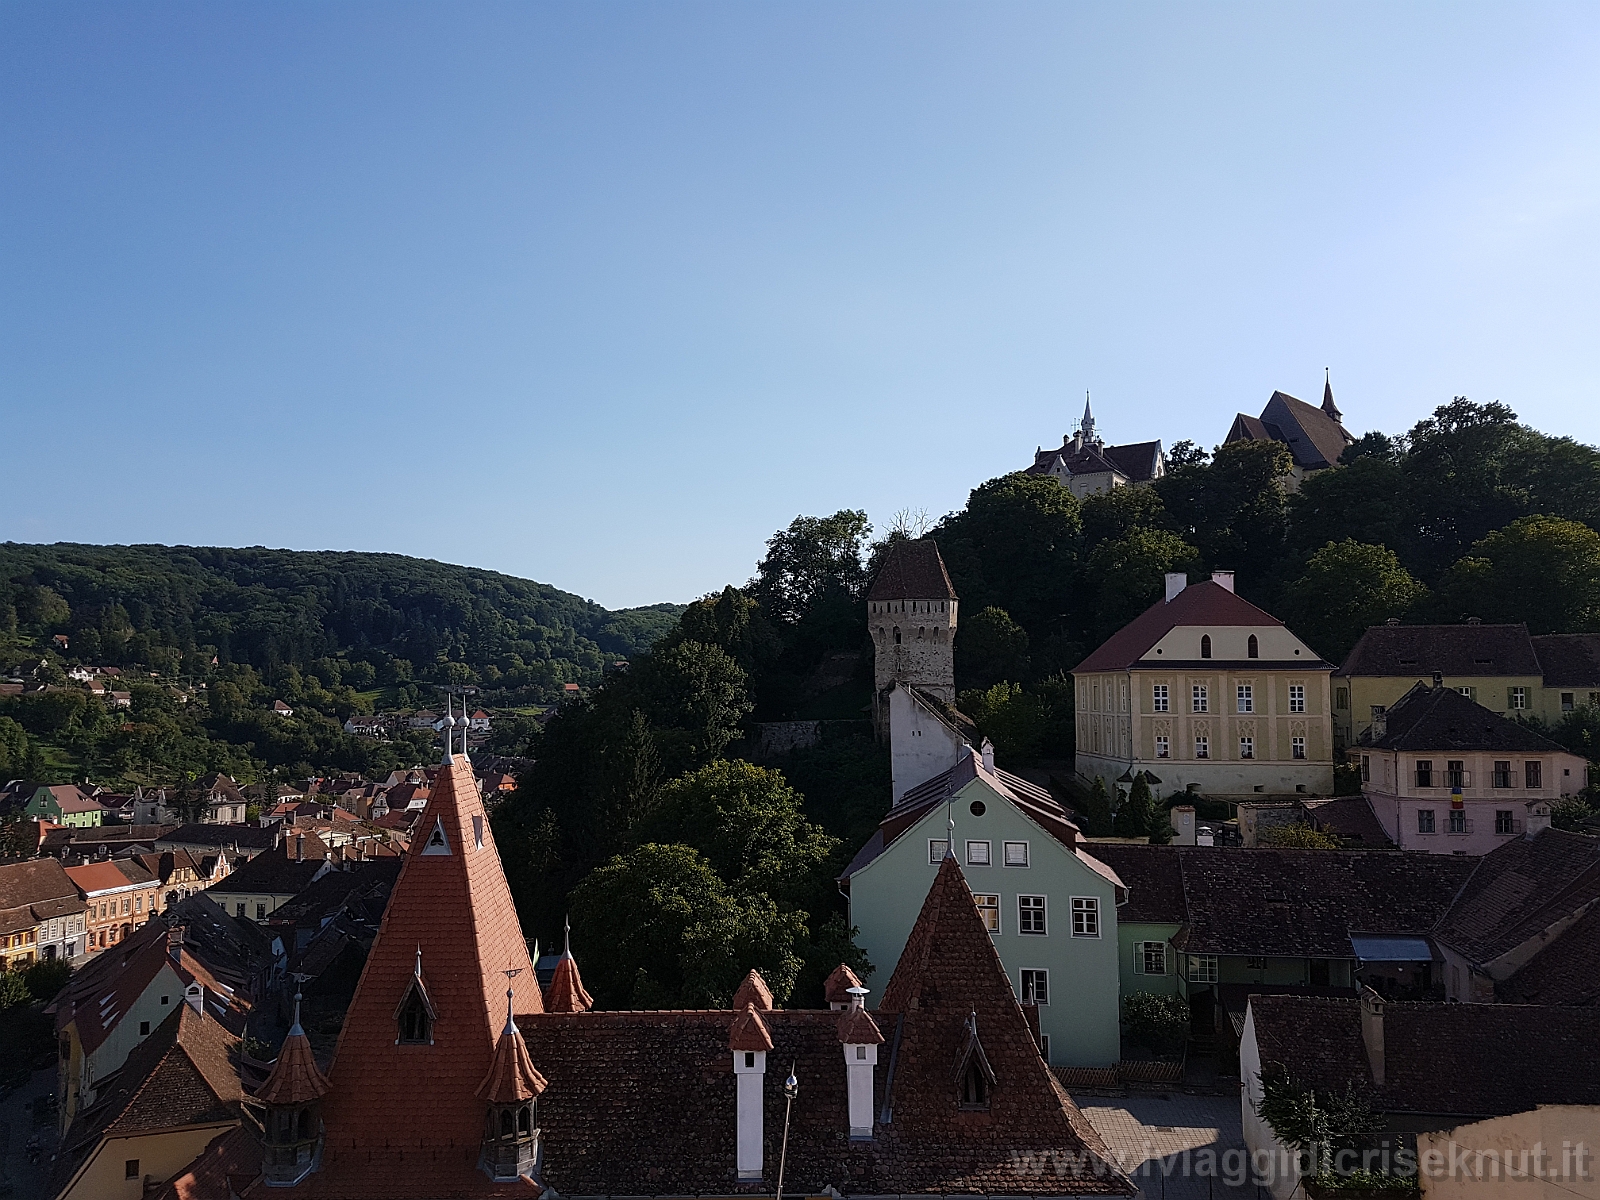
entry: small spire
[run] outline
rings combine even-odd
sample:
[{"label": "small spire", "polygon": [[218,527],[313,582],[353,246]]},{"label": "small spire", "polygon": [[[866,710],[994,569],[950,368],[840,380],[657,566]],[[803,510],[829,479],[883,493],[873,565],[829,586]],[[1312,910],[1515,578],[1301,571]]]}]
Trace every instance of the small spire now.
[{"label": "small spire", "polygon": [[562,957],[568,959],[572,959],[573,957],[570,946],[570,916],[564,918],[564,948]]},{"label": "small spire", "polygon": [[422,968],[422,956],[420,946],[418,944],[416,951],[414,973],[414,977],[420,980]]},{"label": "small spire", "polygon": [[288,1035],[289,1037],[304,1036],[300,1014],[302,997],[301,992],[297,989],[294,1000],[293,1020]]},{"label": "small spire", "polygon": [[1326,414],[1336,421],[1342,420],[1342,415],[1335,403],[1331,389],[1331,368],[1325,367],[1325,384],[1324,395],[1321,407]]},{"label": "small spire", "polygon": [[453,730],[455,723],[453,712],[453,699],[447,691],[447,714],[443,721],[442,726],[444,734],[444,752],[442,760],[442,765],[450,765],[453,760]]},{"label": "small spire", "polygon": [[512,988],[509,984],[506,992],[507,1006],[507,1021],[503,1033],[508,1034],[512,1034],[516,1033],[513,1016],[513,999],[514,993]]}]

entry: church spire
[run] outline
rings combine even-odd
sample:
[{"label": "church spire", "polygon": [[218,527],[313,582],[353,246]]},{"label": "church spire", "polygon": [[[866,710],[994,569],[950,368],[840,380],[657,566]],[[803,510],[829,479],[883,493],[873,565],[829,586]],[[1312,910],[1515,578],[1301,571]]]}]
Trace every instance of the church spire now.
[{"label": "church spire", "polygon": [[1331,418],[1336,421],[1342,421],[1342,414],[1335,404],[1331,386],[1331,368],[1325,368],[1325,387],[1321,409]]},{"label": "church spire", "polygon": [[1085,409],[1080,425],[1080,432],[1083,443],[1088,444],[1097,442],[1094,419],[1092,415],[1090,403],[1090,393],[1086,391]]},{"label": "church spire", "polygon": [[565,942],[564,951],[557,963],[549,986],[546,992],[545,1007],[548,1012],[587,1012],[593,1005],[592,997],[584,988],[575,958],[570,948],[570,920],[564,923]]}]

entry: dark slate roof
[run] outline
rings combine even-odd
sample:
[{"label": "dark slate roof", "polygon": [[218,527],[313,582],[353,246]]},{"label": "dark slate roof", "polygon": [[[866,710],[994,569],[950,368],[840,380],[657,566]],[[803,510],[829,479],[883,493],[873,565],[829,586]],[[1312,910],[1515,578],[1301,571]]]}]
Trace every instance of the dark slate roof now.
[{"label": "dark slate roof", "polygon": [[1434,927],[1478,862],[1464,857],[1368,850],[1344,851],[1184,847],[1177,850],[1182,868],[1187,924],[1172,940],[1177,947],[1190,953],[1326,958],[1355,958],[1350,933],[1425,933]]},{"label": "dark slate roof", "polygon": [[316,875],[326,864],[320,852],[322,844],[313,837],[307,840],[316,843],[319,852],[298,862],[288,853],[288,840],[279,848],[262,853],[246,861],[207,890],[220,894],[234,894],[252,892],[281,895],[296,895],[312,884]]},{"label": "dark slate roof", "polygon": [[839,878],[847,879],[870,863],[933,808],[940,806],[963,787],[981,776],[993,791],[1040,825],[1070,851],[1077,852],[1079,831],[1062,805],[1045,789],[1000,769],[989,770],[983,767],[981,757],[969,747],[962,758],[948,770],[910,789],[882,820],[879,827],[856,854]]},{"label": "dark slate roof", "polygon": [[247,853],[253,854],[274,847],[277,837],[275,828],[234,824],[191,823],[166,833],[156,839],[156,849],[199,847],[220,848],[235,846]]},{"label": "dark slate roof", "polygon": [[1579,1006],[1600,1005],[1600,904],[1596,904],[1580,919],[1507,980],[1497,982],[1495,989],[1497,999],[1504,1003]]},{"label": "dark slate roof", "polygon": [[1146,482],[1155,477],[1155,468],[1161,457],[1161,442],[1158,440],[1103,448],[1103,455],[1133,482]]},{"label": "dark slate roof", "polygon": [[[1171,600],[1160,599],[1103,643],[1075,668],[1075,672],[1124,670],[1137,662],[1167,633],[1180,626],[1282,626],[1282,622],[1211,579],[1187,586]],[[1327,665],[1310,658],[1302,665],[1308,670]],[[1255,661],[1254,666],[1270,665]],[[1163,662],[1162,667],[1175,665]]]},{"label": "dark slate roof", "polygon": [[1564,748],[1528,726],[1490,711],[1453,688],[1418,683],[1390,708],[1383,718],[1387,729],[1380,737],[1369,727],[1359,738],[1360,745],[1385,750],[1428,751],[1562,753]]},{"label": "dark slate roof", "polygon": [[1388,1112],[1483,1117],[1529,1111],[1542,1104],[1600,1104],[1600,1008],[1479,1004],[1387,1003],[1382,1010],[1385,1083],[1375,1085],[1361,1033],[1359,1000],[1294,996],[1262,996],[1251,1000],[1263,1063],[1283,1064],[1304,1085],[1342,1091],[1348,1083],[1373,1094],[1375,1106]]},{"label": "dark slate roof", "polygon": [[1244,440],[1262,441],[1276,440],[1258,418],[1239,413],[1224,440],[1224,444]]},{"label": "dark slate roof", "polygon": [[1179,848],[1170,846],[1152,846],[1133,843],[1093,842],[1087,845],[1088,852],[1112,868],[1127,887],[1128,902],[1117,909],[1119,923],[1136,922],[1183,924],[1187,918],[1184,899],[1182,866]]},{"label": "dark slate roof", "polygon": [[[24,908],[33,905],[40,905],[59,900],[79,900],[75,885],[58,860],[53,857],[0,864],[0,909]],[[81,911],[81,902],[74,911]]]},{"label": "dark slate roof", "polygon": [[1370,801],[1364,796],[1344,796],[1320,800],[1307,800],[1302,806],[1313,827],[1340,836],[1350,848],[1376,849],[1394,848],[1394,842],[1373,810]]},{"label": "dark slate roof", "polygon": [[1274,437],[1288,447],[1297,465],[1307,469],[1318,469],[1335,465],[1346,447],[1355,441],[1340,423],[1321,409],[1280,391],[1275,391],[1261,414],[1261,422]]},{"label": "dark slate roof", "polygon": [[1600,900],[1600,839],[1547,827],[1532,838],[1518,837],[1473,861],[1475,868],[1433,931],[1433,937],[1475,962],[1485,963],[1528,941],[1559,921]]},{"label": "dark slate roof", "polygon": [[915,599],[958,599],[935,542],[930,538],[894,542],[868,593],[868,600]]},{"label": "dark slate roof", "polygon": [[1395,676],[1431,679],[1434,672],[1449,676],[1540,676],[1545,672],[1524,624],[1463,624],[1459,625],[1386,625],[1369,627],[1336,673],[1343,676]]},{"label": "dark slate roof", "polygon": [[1549,687],[1600,688],[1600,634],[1551,634],[1531,637],[1530,640],[1541,667],[1545,685]]}]

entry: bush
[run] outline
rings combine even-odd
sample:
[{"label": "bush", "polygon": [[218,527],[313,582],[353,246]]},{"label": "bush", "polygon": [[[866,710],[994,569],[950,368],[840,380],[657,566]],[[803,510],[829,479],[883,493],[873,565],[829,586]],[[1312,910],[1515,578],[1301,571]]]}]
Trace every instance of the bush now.
[{"label": "bush", "polygon": [[55,998],[65,986],[72,972],[72,967],[67,959],[40,959],[20,972],[30,992],[34,999],[47,1003]]},{"label": "bush", "polygon": [[1182,996],[1133,991],[1122,998],[1122,1026],[1129,1042],[1163,1054],[1177,1053],[1187,1040],[1191,1017],[1188,1002]]},{"label": "bush", "polygon": [[1304,821],[1291,824],[1269,828],[1260,832],[1257,839],[1261,847],[1338,850],[1343,846],[1342,840],[1335,835],[1316,830]]}]

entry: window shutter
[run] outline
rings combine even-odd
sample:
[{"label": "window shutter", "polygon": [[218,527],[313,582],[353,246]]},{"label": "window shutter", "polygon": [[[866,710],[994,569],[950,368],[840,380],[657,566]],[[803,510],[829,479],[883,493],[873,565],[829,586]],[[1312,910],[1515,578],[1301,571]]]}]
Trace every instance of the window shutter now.
[{"label": "window shutter", "polygon": [[1513,707],[1513,693],[1514,689],[1508,686],[1506,690],[1506,709],[1509,710]]}]

